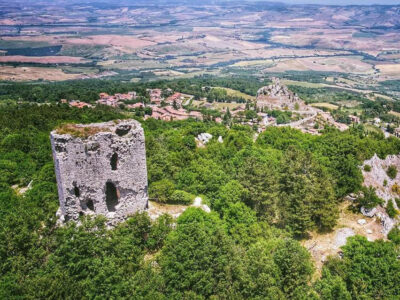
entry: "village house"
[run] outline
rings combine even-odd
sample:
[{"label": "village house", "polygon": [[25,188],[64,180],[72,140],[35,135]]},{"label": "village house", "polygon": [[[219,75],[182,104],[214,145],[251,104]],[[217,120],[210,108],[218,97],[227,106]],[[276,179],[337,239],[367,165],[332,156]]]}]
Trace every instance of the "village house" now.
[{"label": "village house", "polygon": [[381,119],[377,117],[376,118],[375,117],[373,121],[374,125],[379,126],[380,126],[381,122]]},{"label": "village house", "polygon": [[394,135],[399,138],[400,138],[400,127],[396,128],[394,130]]},{"label": "village house", "polygon": [[110,106],[113,107],[118,107],[122,102],[136,99],[137,97],[136,92],[132,91],[131,92],[125,93],[124,94],[118,93],[112,96],[106,93],[100,93],[99,95],[100,99],[96,101],[97,104]]},{"label": "village house", "polygon": [[105,105],[113,107],[118,107],[119,104],[119,100],[113,96],[108,96],[106,97],[102,97],[98,100],[95,102],[100,105]]},{"label": "village house", "polygon": [[145,90],[149,93],[150,100],[152,104],[160,105],[161,103],[164,99],[162,97],[162,90],[160,89],[149,89]]},{"label": "village house", "polygon": [[93,107],[93,106],[88,103],[77,100],[73,100],[69,102],[69,105],[72,107],[81,108],[79,109],[86,107],[90,108]]},{"label": "village house", "polygon": [[140,103],[130,104],[126,106],[128,109],[144,108],[145,106],[143,103],[139,102]]},{"label": "village house", "polygon": [[361,123],[359,122],[361,122],[359,117],[352,115],[349,116],[349,117],[352,123],[359,124]]},{"label": "village house", "polygon": [[173,105],[175,102],[178,107],[180,107],[182,106],[183,97],[182,94],[177,92],[178,93],[175,93],[166,99],[165,102],[170,105]]},{"label": "village house", "polygon": [[171,106],[167,106],[162,108],[160,107],[152,107],[152,115],[150,116],[146,116],[146,118],[150,118],[150,117],[155,119],[167,121],[178,120],[185,120],[189,118],[194,118],[200,120],[202,120],[202,114],[199,112],[194,111],[188,112],[184,109],[175,109]]}]

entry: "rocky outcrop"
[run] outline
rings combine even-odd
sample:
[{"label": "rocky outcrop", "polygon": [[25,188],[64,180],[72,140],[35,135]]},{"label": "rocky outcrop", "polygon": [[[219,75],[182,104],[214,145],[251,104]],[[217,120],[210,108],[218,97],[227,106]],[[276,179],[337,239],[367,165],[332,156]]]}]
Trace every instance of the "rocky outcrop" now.
[{"label": "rocky outcrop", "polygon": [[375,217],[379,220],[380,220],[382,226],[382,230],[381,230],[383,234],[387,235],[390,231],[396,225],[396,221],[388,216],[388,215],[385,210],[385,209],[380,206],[371,209],[367,209],[363,207],[361,209],[361,213],[365,216],[371,218]]},{"label": "rocky outcrop", "polygon": [[102,215],[106,217],[110,226],[125,219],[136,212],[146,209],[148,200],[147,187],[147,176],[144,133],[140,123],[134,120],[119,121],[84,125],[68,125],[51,132],[51,141],[55,167],[60,205],[59,215],[61,221],[73,220],[78,221],[80,216],[87,215]]},{"label": "rocky outcrop", "polygon": [[289,90],[285,85],[281,84],[280,79],[278,78],[272,78],[272,84],[261,88],[257,91],[257,96],[264,95],[266,95],[275,98],[279,98],[286,99],[290,102],[296,102],[300,100],[298,96],[294,93]]},{"label": "rocky outcrop", "polygon": [[284,84],[282,84],[278,78],[272,78],[273,83],[271,85],[265,86],[259,89],[257,93],[257,108],[266,108],[272,110],[276,109],[280,110],[284,109],[285,110],[307,111],[312,108],[306,106],[304,102],[300,100],[298,96],[287,88]]},{"label": "rocky outcrop", "polygon": [[[395,166],[399,171],[400,169],[400,155],[389,155],[384,159],[380,159],[376,154],[370,159],[365,161],[362,167],[362,171],[364,179],[364,185],[368,187],[374,187],[376,190],[376,195],[380,198],[384,200],[384,207],[378,206],[371,209],[361,208],[361,213],[365,216],[370,218],[375,217],[379,219],[383,227],[382,231],[385,235],[397,224],[397,220],[390,218],[386,212],[385,208],[388,202],[395,198],[399,198],[399,196],[393,187],[400,184],[400,172],[392,179],[387,175],[387,171],[390,166]],[[397,207],[396,200],[392,202],[396,209]]]},{"label": "rocky outcrop", "polygon": [[[400,173],[399,171],[397,175],[393,180],[387,175],[387,171],[390,166],[394,166],[400,171],[400,155],[388,155],[385,159],[381,159],[375,154],[371,159],[365,161],[362,167],[362,171],[364,179],[364,185],[368,187],[371,186],[375,188],[377,196],[384,200],[386,206],[387,201],[391,199],[398,198],[400,195],[396,194],[392,189],[394,184],[400,184]],[[371,168],[370,171],[366,171],[365,168],[366,164]]]}]

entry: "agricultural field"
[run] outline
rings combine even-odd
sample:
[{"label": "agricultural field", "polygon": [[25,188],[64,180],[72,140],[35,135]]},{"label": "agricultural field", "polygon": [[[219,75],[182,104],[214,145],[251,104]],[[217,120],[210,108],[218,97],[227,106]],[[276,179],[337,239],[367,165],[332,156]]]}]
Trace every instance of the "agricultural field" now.
[{"label": "agricultural field", "polygon": [[331,110],[335,110],[339,108],[339,106],[329,103],[315,103],[311,104],[311,106],[319,108],[325,108]]},{"label": "agricultural field", "polygon": [[[133,81],[156,79],[187,78],[208,74],[220,76],[254,76],[260,78],[275,76],[283,77],[289,73],[298,74],[296,80],[309,74],[326,74],[326,84],[343,88],[368,90],[372,86],[381,86],[386,80],[400,80],[400,34],[397,28],[400,18],[397,6],[365,6],[344,8],[337,6],[301,6],[230,2],[229,6],[207,1],[205,8],[183,2],[127,3],[99,3],[89,1],[85,4],[75,3],[66,4],[60,0],[42,4],[17,0],[12,3],[0,1],[0,60],[1,80],[9,81],[24,80],[25,77],[9,71],[10,66],[24,67],[61,68],[71,64],[81,70],[74,78],[111,72],[117,76],[122,75]],[[55,81],[72,79],[59,74],[55,76],[28,76],[26,80],[48,80]],[[329,78],[338,78],[329,83]]]},{"label": "agricultural field", "polygon": [[[249,95],[233,89],[227,88],[222,88],[222,89],[226,91],[228,96],[242,98],[249,101],[253,101],[257,98],[256,97]],[[222,87],[215,87],[217,88],[221,88]]]}]

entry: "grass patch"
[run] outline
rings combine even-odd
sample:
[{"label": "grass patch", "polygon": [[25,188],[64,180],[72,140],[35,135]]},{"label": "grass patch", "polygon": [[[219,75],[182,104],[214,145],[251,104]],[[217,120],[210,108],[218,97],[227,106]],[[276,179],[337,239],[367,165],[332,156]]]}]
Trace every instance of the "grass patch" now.
[{"label": "grass patch", "polygon": [[86,138],[87,138],[96,134],[100,132],[106,132],[111,131],[107,128],[103,127],[85,127],[79,126],[75,124],[64,124],[57,128],[56,131],[57,134],[68,134],[75,137]]},{"label": "grass patch", "polygon": [[233,89],[221,87],[213,87],[215,88],[222,89],[226,91],[228,96],[240,98],[242,98],[246,100],[255,100],[255,97]]},{"label": "grass patch", "polygon": [[311,104],[311,106],[319,108],[326,108],[330,110],[335,110],[339,108],[338,106],[330,103],[315,103]]}]

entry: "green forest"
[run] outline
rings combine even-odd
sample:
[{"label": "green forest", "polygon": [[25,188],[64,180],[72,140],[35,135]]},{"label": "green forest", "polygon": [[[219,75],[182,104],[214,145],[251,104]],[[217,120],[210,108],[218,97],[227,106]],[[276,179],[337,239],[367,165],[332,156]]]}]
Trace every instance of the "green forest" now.
[{"label": "green forest", "polygon": [[[362,176],[359,165],[375,153],[381,157],[400,152],[400,140],[366,132],[361,125],[342,132],[327,128],[322,136],[311,136],[289,128],[270,128],[253,141],[254,133],[250,127],[234,126],[230,128],[211,122],[184,121],[172,122],[138,119],[145,129],[150,198],[169,203],[187,203],[200,194],[213,211],[209,214],[198,208],[188,208],[176,221],[166,214],[152,222],[146,213],[136,214],[111,230],[107,229],[103,218],[83,218],[81,227],[72,222],[64,226],[56,226],[56,211],[59,205],[49,138],[49,132],[62,123],[87,123],[128,117],[119,111],[105,108],[78,109],[59,104],[46,105],[26,104],[22,105],[4,104],[0,108],[0,292],[0,299],[336,299],[399,299],[400,291],[399,231],[392,231],[388,241],[369,242],[366,238],[358,236],[349,239],[341,258],[331,257],[324,265],[321,277],[315,276],[315,268],[308,251],[300,243],[310,230],[328,231],[336,225],[339,205],[345,195],[361,190]],[[203,148],[196,147],[195,136],[204,132],[212,133],[213,139]],[[19,189],[31,183],[31,188],[24,194]],[[221,135],[223,143],[216,141]]]},{"label": "green forest", "polygon": [[105,80],[94,79],[86,80],[78,80],[59,82],[48,82],[27,84],[27,83],[0,83],[0,99],[7,100],[37,102],[41,103],[46,102],[57,102],[61,99],[74,100],[79,100],[89,102],[93,102],[99,99],[99,93],[105,92],[110,94],[123,93],[130,91],[136,91],[141,97],[147,97],[146,89],[151,88],[171,89],[177,91],[194,95],[197,100],[203,97],[208,97],[212,100],[221,101],[229,101],[238,100],[244,103],[244,99],[228,96],[226,94],[218,95],[218,92],[210,88],[219,86],[234,89],[246,94],[255,96],[258,89],[269,82],[264,80],[261,81],[252,77],[240,77],[230,78],[207,76],[201,76],[191,79],[161,80],[135,83],[127,81]]}]

